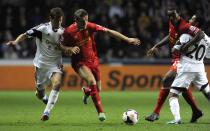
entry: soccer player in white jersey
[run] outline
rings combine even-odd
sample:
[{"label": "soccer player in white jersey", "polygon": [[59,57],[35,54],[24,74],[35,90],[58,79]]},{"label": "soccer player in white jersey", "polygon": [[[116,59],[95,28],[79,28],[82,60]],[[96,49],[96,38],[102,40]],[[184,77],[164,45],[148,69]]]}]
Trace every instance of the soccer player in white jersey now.
[{"label": "soccer player in white jersey", "polygon": [[[176,78],[172,84],[172,87],[170,91],[169,97],[169,101],[170,109],[175,119],[167,123],[170,124],[181,124],[180,109],[178,100],[178,96],[189,87],[192,82],[199,90],[203,92],[203,93],[210,102],[210,89],[207,78],[204,65],[203,60],[207,53],[210,46],[210,38],[206,35],[204,35],[204,38],[190,46],[187,50],[186,53],[182,54],[180,61],[180,64],[178,65]],[[174,45],[173,51],[180,51],[183,46],[184,45],[188,43],[192,38],[189,34],[184,34],[180,36],[179,40],[175,46]]]},{"label": "soccer player in white jersey", "polygon": [[[43,114],[41,118],[42,121],[45,121],[49,119],[49,115],[51,110],[56,102],[58,98],[59,92],[61,86],[62,74],[62,53],[60,49],[59,44],[60,37],[63,33],[64,29],[61,26],[64,14],[63,13],[62,9],[57,7],[58,8],[52,8],[50,11],[50,22],[43,24],[41,24],[31,29],[24,33],[19,35],[14,41],[10,41],[9,40],[8,45],[15,45],[28,38],[32,37],[36,38],[36,43],[37,49],[35,57],[33,61],[35,68],[35,74],[36,92],[36,96],[46,104],[46,107]],[[49,86],[53,87],[52,88],[48,99],[45,93],[45,89]]]}]

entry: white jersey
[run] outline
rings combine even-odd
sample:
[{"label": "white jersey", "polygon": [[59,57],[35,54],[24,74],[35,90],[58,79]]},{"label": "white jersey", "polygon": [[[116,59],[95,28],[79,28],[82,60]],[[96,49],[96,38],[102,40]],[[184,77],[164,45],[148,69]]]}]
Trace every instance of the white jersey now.
[{"label": "white jersey", "polygon": [[34,65],[35,66],[41,68],[45,68],[57,66],[62,64],[62,53],[59,47],[59,42],[60,38],[63,33],[64,30],[61,26],[57,31],[53,31],[52,26],[50,21],[49,23],[41,24],[27,31],[26,33],[29,38],[31,37],[35,37],[36,39],[36,44],[37,48],[35,57],[33,61]]},{"label": "white jersey", "polygon": [[[178,65],[177,71],[180,72],[205,72],[204,63],[203,65],[203,60],[207,53],[210,47],[210,39],[206,34],[205,37],[188,49],[187,53],[186,54],[181,56],[180,61],[180,65]],[[182,45],[176,45],[173,47],[179,50],[180,50],[181,46],[183,45],[192,39],[192,37],[188,34],[184,34],[180,36],[179,40],[181,44]]]}]

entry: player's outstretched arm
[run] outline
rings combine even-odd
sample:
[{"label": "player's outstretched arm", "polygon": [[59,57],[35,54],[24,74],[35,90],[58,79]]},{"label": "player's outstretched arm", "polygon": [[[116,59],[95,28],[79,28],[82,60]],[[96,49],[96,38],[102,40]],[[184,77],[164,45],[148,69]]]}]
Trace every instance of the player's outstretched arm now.
[{"label": "player's outstretched arm", "polygon": [[141,43],[139,39],[135,38],[130,38],[116,31],[109,29],[107,29],[106,32],[111,36],[117,39],[118,39],[128,42],[130,44],[136,45],[140,45]]},{"label": "player's outstretched arm", "polygon": [[148,50],[147,55],[148,56],[152,56],[157,50],[159,48],[165,45],[166,45],[169,40],[169,35],[168,35],[164,37],[161,41],[156,44],[150,49]]},{"label": "player's outstretched arm", "polygon": [[192,38],[194,39],[192,39],[181,47],[180,52],[182,53],[186,53],[187,49],[191,46],[198,42],[199,41],[203,38],[204,38],[205,34],[204,32],[200,30],[197,34],[196,32],[196,35]]},{"label": "player's outstretched arm", "polygon": [[22,33],[24,34],[20,34],[14,41],[10,41],[5,44],[9,45],[15,45],[19,43],[20,42],[24,41],[27,37],[26,33]]},{"label": "player's outstretched arm", "polygon": [[60,46],[61,50],[66,54],[68,55],[77,54],[80,52],[80,48],[78,46],[70,47],[66,46],[61,43]]}]

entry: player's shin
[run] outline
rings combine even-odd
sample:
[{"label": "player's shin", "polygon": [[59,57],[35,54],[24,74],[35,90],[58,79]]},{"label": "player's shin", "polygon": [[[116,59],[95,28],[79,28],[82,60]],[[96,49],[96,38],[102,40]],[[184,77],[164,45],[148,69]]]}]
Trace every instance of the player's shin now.
[{"label": "player's shin", "polygon": [[90,85],[91,91],[91,93],[90,94],[94,103],[95,106],[98,113],[102,113],[103,112],[102,105],[100,99],[99,93],[97,89],[96,85],[92,85],[91,87]]},{"label": "player's shin", "polygon": [[159,115],[161,109],[169,93],[170,89],[169,88],[161,87],[161,88],[159,92],[157,103],[157,104],[153,112]]},{"label": "player's shin", "polygon": [[191,107],[193,112],[195,113],[200,111],[196,104],[194,99],[192,95],[192,91],[189,89],[188,89],[184,91],[183,90],[182,95],[186,101]]},{"label": "player's shin", "polygon": [[44,111],[44,114],[46,112],[50,113],[50,112],[54,106],[57,101],[59,95],[59,91],[54,89],[52,89],[49,96],[48,102]]},{"label": "player's shin", "polygon": [[180,108],[178,100],[178,97],[170,97],[169,100],[170,109],[174,117],[175,122],[176,121],[180,121],[181,120],[180,113]]}]

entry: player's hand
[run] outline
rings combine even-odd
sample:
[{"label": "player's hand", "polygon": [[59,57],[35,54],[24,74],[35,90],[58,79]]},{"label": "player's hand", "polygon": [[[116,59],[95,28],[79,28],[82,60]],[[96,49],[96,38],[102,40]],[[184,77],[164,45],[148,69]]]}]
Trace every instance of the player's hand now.
[{"label": "player's hand", "polygon": [[77,46],[73,46],[75,47],[70,47],[66,49],[65,53],[68,55],[77,54],[80,52],[80,48]]},{"label": "player's hand", "polygon": [[148,49],[147,56],[153,56],[154,54],[158,49],[155,47],[151,48],[149,51]]},{"label": "player's hand", "polygon": [[10,41],[5,44],[7,45],[14,45],[18,44],[14,41]]},{"label": "player's hand", "polygon": [[72,49],[72,53],[74,54],[78,54],[80,52],[80,48],[78,46],[74,46]]},{"label": "player's hand", "polygon": [[128,38],[128,43],[131,44],[136,45],[140,45],[141,43],[141,41],[139,39],[135,38]]}]

